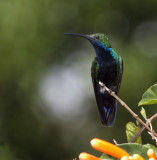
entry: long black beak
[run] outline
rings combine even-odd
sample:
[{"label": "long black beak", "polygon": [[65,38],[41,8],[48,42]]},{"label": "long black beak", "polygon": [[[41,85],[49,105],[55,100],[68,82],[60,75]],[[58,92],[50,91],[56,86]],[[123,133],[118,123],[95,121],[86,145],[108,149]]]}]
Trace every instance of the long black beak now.
[{"label": "long black beak", "polygon": [[91,42],[92,42],[92,38],[88,35],[79,34],[75,33],[64,33],[64,35],[67,35],[78,36],[82,37],[90,41]]}]

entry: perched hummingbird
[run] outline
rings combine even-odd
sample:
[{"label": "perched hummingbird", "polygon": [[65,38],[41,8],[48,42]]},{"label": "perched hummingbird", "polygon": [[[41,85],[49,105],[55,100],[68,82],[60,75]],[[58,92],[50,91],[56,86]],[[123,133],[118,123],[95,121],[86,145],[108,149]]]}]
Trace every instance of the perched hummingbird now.
[{"label": "perched hummingbird", "polygon": [[91,69],[91,74],[95,95],[97,104],[100,116],[101,121],[104,126],[112,126],[114,123],[116,115],[117,109],[117,102],[103,87],[99,85],[99,82],[101,82],[107,86],[110,89],[117,94],[120,88],[122,78],[123,70],[123,62],[122,57],[118,54],[112,49],[108,39],[104,34],[99,33],[88,35],[79,34],[71,33],[65,33],[66,35],[70,35],[79,36],[84,38],[90,41],[94,48],[96,53],[96,56],[92,64]]}]

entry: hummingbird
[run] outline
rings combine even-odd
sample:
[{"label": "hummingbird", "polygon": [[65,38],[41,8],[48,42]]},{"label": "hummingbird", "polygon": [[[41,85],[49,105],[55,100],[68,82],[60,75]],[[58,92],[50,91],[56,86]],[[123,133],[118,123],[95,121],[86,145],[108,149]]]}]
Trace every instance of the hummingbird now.
[{"label": "hummingbird", "polygon": [[111,46],[109,40],[104,34],[100,33],[86,35],[74,33],[65,33],[65,35],[69,35],[78,36],[82,37],[86,39],[91,43],[94,48],[96,53],[96,57],[94,59],[92,63],[91,70],[91,74],[94,91],[98,109],[100,117],[100,119],[103,125],[109,127],[113,126],[113,125],[115,121],[117,109],[117,103],[116,99],[109,94],[99,83],[100,82],[101,82],[107,87],[111,90],[117,95],[119,91],[121,83],[123,72],[123,61],[121,56],[117,53],[114,50]]}]

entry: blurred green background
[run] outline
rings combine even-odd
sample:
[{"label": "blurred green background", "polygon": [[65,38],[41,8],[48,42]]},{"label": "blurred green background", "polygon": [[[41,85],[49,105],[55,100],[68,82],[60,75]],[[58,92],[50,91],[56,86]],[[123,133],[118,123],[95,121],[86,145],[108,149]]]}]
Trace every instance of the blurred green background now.
[{"label": "blurred green background", "polygon": [[[99,119],[90,74],[91,63],[95,56],[94,50],[90,43],[83,39],[76,37],[64,36],[65,32],[81,33],[86,34],[101,32],[108,36],[114,49],[123,57],[124,65],[124,71],[122,83],[119,95],[132,109],[138,113],[140,109],[137,104],[140,100],[143,93],[149,86],[157,83],[157,0],[146,1],[124,0],[115,1],[111,0],[88,0],[84,1],[78,0],[19,0],[0,0],[0,159],[3,160],[71,160],[76,157],[83,151],[99,155],[100,153],[91,148],[89,142],[94,137],[101,138],[111,142],[115,139],[119,143],[126,143],[125,130],[125,126],[127,122],[133,120],[132,116],[118,103],[118,111],[115,125],[111,128],[107,128],[103,127]],[[155,113],[155,105],[146,107],[149,117]],[[154,143],[146,132],[143,136],[143,143]]]}]

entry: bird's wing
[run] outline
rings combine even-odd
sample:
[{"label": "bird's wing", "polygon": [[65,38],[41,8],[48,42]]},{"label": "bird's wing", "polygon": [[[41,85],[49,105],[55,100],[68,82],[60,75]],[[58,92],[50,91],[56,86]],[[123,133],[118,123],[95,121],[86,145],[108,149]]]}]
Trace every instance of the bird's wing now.
[{"label": "bird's wing", "polygon": [[111,96],[99,85],[98,74],[99,70],[99,66],[96,57],[92,64],[91,70],[91,74],[93,85],[94,90],[97,104],[100,117],[101,121],[102,122],[104,126],[112,126],[114,122],[116,114],[117,106],[116,100]]},{"label": "bird's wing", "polygon": [[122,79],[123,71],[123,60],[121,56],[119,56],[118,65],[117,77],[118,75],[117,83],[118,85],[117,94],[118,92],[119,91]]},{"label": "bird's wing", "polygon": [[91,71],[91,75],[93,84],[97,82],[97,77],[99,65],[98,67],[98,64],[96,56],[93,62],[92,61]]}]

